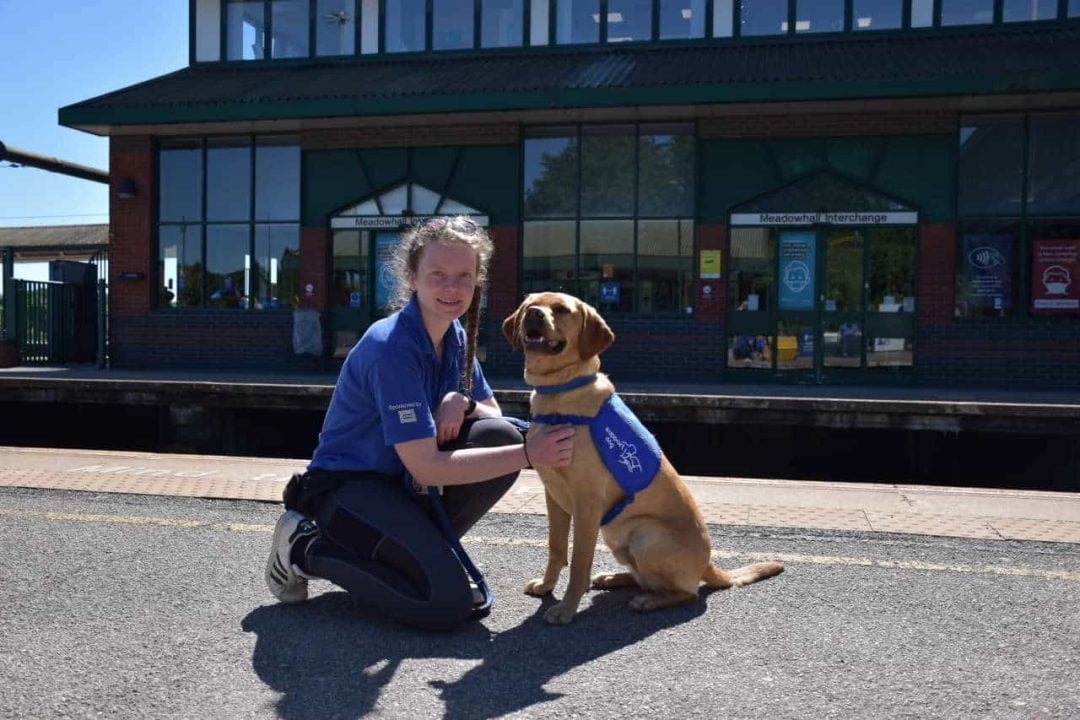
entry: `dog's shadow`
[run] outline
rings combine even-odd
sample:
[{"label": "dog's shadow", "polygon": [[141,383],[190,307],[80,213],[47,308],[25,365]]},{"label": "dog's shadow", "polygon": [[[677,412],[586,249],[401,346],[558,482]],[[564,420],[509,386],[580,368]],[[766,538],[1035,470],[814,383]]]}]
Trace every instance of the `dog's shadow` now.
[{"label": "dog's shadow", "polygon": [[[429,680],[428,685],[437,690],[445,706],[444,718],[466,720],[497,717],[561,697],[543,689],[550,680],[593,660],[643,640],[658,631],[691,620],[706,611],[703,599],[689,606],[645,614],[634,613],[625,606],[632,593],[622,590],[590,595],[577,618],[568,626],[549,626],[542,617],[555,601],[549,597],[542,600],[537,612],[510,630],[493,634],[480,622],[470,623],[451,633],[432,633],[407,628],[357,604],[344,592],[328,592],[298,606],[270,605],[255,609],[242,620],[243,631],[256,633],[253,668],[262,681],[282,694],[276,706],[279,717],[297,720],[308,718],[361,717],[371,712],[403,661],[428,658],[480,660],[478,664],[455,681]],[[415,697],[415,689],[409,689],[403,697]]]}]

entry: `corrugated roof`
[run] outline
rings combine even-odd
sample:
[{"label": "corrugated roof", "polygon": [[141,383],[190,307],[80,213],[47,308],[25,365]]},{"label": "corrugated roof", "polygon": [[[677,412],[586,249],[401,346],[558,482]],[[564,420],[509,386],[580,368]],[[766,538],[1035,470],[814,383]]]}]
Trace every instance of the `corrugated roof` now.
[{"label": "corrugated roof", "polygon": [[93,224],[91,225],[68,225],[21,227],[0,227],[0,247],[55,249],[93,249],[107,247],[109,240],[109,226],[105,224]]},{"label": "corrugated roof", "polygon": [[[1035,26],[1008,26],[987,30],[912,32],[878,36],[857,34],[828,38],[804,38],[627,47],[553,48],[524,51],[367,58],[348,61],[293,63],[230,63],[198,65],[64,108],[60,120],[66,124],[146,122],[151,116],[132,110],[198,107],[199,112],[153,118],[160,122],[260,117],[259,105],[274,103],[279,111],[292,105],[302,115],[321,108],[329,114],[365,115],[382,113],[589,105],[607,92],[652,89],[653,102],[669,102],[679,94],[656,89],[713,88],[714,101],[791,99],[795,88],[803,99],[876,96],[875,87],[889,94],[941,94],[943,84],[958,83],[962,91],[1045,90],[1064,71],[1073,87],[1080,67],[1080,23]],[[230,109],[226,115],[214,114],[214,107]],[[711,96],[704,95],[687,100],[709,101]],[[437,104],[418,101],[438,97]]]}]

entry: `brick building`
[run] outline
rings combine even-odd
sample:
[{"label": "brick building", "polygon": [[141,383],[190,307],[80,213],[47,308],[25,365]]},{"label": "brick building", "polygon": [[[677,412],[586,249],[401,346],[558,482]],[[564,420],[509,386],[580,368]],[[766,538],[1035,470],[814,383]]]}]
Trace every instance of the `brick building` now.
[{"label": "brick building", "polygon": [[[410,222],[433,215],[467,214],[489,227],[497,247],[483,338],[489,376],[518,376],[521,364],[499,335],[498,324],[526,292],[550,288],[571,291],[598,306],[618,334],[604,367],[618,378],[744,382],[869,383],[1080,389],[1080,0],[191,0],[189,68],[61,109],[61,124],[111,137],[110,344],[116,367],[308,368],[342,357],[368,323],[381,316],[387,288],[379,281],[384,250]],[[326,343],[322,357],[293,354],[294,309],[319,310]]]}]

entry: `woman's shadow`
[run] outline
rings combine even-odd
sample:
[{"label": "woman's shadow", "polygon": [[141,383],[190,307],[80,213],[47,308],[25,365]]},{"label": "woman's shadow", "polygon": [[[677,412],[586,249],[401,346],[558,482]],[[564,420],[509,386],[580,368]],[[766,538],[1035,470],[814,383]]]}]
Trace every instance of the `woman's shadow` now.
[{"label": "woman's shadow", "polygon": [[570,626],[552,627],[543,620],[544,611],[556,601],[546,597],[535,613],[507,632],[493,633],[478,621],[450,633],[423,632],[402,626],[354,602],[345,592],[329,592],[298,606],[270,605],[255,609],[243,619],[242,629],[257,634],[252,666],[262,681],[282,694],[277,706],[278,716],[292,720],[307,718],[360,717],[371,711],[403,661],[426,658],[481,660],[478,664],[452,683],[433,679],[428,685],[438,690],[445,705],[444,717],[463,719],[494,718],[560,697],[544,690],[544,685],[561,674],[702,614],[707,607],[703,600],[686,607],[647,614],[634,613],[626,607],[630,594],[627,590],[596,594]]}]

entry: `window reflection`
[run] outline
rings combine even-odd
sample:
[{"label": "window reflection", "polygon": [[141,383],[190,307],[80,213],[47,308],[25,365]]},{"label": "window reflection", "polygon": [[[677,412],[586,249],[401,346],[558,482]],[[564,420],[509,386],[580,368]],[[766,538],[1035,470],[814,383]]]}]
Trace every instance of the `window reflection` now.
[{"label": "window reflection", "polygon": [[621,42],[650,40],[652,36],[652,0],[608,0],[607,9],[607,42],[612,43]]},{"label": "window reflection", "polygon": [[1077,170],[1080,166],[1080,112],[1033,114],[1030,119],[1028,212],[1032,214],[1075,214],[1080,206],[1080,185],[1077,181]]},{"label": "window reflection", "polygon": [[689,216],[693,214],[693,203],[695,194],[694,141],[691,125],[642,125],[640,131],[638,149],[639,176],[638,185],[638,216]]},{"label": "window reflection", "polygon": [[604,312],[628,312],[633,309],[634,237],[634,220],[583,220],[580,224],[580,277],[579,290],[586,301]]},{"label": "window reflection", "polygon": [[913,354],[914,340],[910,335],[905,337],[868,337],[866,347],[867,367],[876,368],[894,368],[911,367],[913,363]]},{"label": "window reflection", "polygon": [[300,217],[300,148],[294,145],[258,145],[255,152],[255,220],[294,220]]},{"label": "window reflection", "polygon": [[1053,0],[1003,0],[1003,18],[1004,22],[1024,21],[1047,20],[1057,18],[1057,3]]},{"label": "window reflection", "polygon": [[496,47],[511,47],[523,45],[523,0],[481,0],[481,46],[485,48]]},{"label": "window reflection", "polygon": [[162,149],[159,154],[159,217],[161,221],[189,221],[202,219],[202,152],[198,147],[188,149]]},{"label": "window reflection", "polygon": [[355,51],[355,42],[356,20],[354,8],[356,0],[317,0],[315,17],[316,33],[316,55],[323,56],[352,55]]},{"label": "window reflection", "polygon": [[599,11],[600,5],[599,0],[556,0],[556,23],[555,40],[557,44],[570,44],[597,43],[599,39],[599,32],[600,20]]},{"label": "window reflection", "polygon": [[158,304],[163,307],[187,307],[200,305],[201,299],[202,266],[201,261],[201,225],[166,225],[159,228],[158,261],[158,281],[159,285]]},{"label": "window reflection", "polygon": [[307,57],[309,53],[309,19],[308,0],[271,0],[271,57],[276,58],[292,58]]},{"label": "window reflection", "polygon": [[226,59],[231,60],[243,60],[264,59],[265,55],[264,47],[266,30],[263,0],[227,0],[226,9]]},{"label": "window reflection", "polygon": [[734,33],[734,4],[735,0],[712,0],[714,4],[713,7],[713,37],[732,37]]},{"label": "window reflection", "polygon": [[527,137],[524,143],[524,209],[526,217],[572,216],[577,214],[578,174],[578,161],[576,128],[552,128],[548,137]]},{"label": "window reflection", "polygon": [[523,290],[527,292],[555,291],[578,295],[576,272],[577,251],[576,242],[576,221],[529,221],[524,223],[523,242]]},{"label": "window reflection", "polygon": [[639,312],[651,312],[677,310],[689,312],[692,307],[694,240],[694,225],[692,220],[638,220],[637,279]]},{"label": "window reflection", "polygon": [[744,36],[750,36],[782,34],[787,32],[787,14],[788,4],[787,0],[740,0],[740,34]]},{"label": "window reflection", "polygon": [[869,286],[868,299],[870,312],[913,313],[915,309],[915,261],[916,249],[915,230],[904,227],[875,227],[870,230]]},{"label": "window reflection", "polygon": [[386,0],[384,20],[385,36],[385,51],[390,52],[417,52],[425,50],[426,0]]},{"label": "window reflection", "polygon": [[250,226],[245,224],[233,225],[208,225],[206,229],[206,305],[212,307],[235,308],[247,308],[250,294],[250,277],[251,267],[249,250],[250,242]]},{"label": "window reflection", "polygon": [[474,15],[473,0],[433,0],[432,7],[432,47],[436,50],[464,49],[473,47],[474,23]]},{"label": "window reflection", "polygon": [[929,27],[933,25],[933,10],[934,0],[911,0],[911,27]]},{"label": "window reflection", "polygon": [[212,147],[207,150],[207,219],[212,221],[233,220],[246,220],[250,213],[251,189],[251,150],[247,147]]},{"label": "window reflection", "polygon": [[775,244],[772,232],[767,228],[734,228],[731,235],[730,248],[730,260],[728,274],[728,288],[733,307],[738,311],[766,311],[772,309],[773,288],[775,281]]},{"label": "window reflection", "polygon": [[259,309],[270,309],[293,308],[299,304],[299,266],[300,262],[299,233],[299,225],[293,224],[255,225],[255,243],[257,263],[255,297],[254,308]]},{"label": "window reflection", "polygon": [[659,0],[659,38],[664,39],[688,39],[705,37],[705,0]]},{"label": "window reflection", "polygon": [[796,8],[796,15],[795,32],[800,33],[837,32],[844,30],[845,0],[798,0]]},{"label": "window reflection", "polygon": [[994,0],[941,0],[941,26],[968,24],[988,24],[993,22],[993,10]]},{"label": "window reflection", "polygon": [[958,191],[959,209],[962,214],[1018,215],[1020,211],[1021,189],[1023,178],[1023,119],[1019,114],[962,118],[959,139],[958,164]]},{"label": "window reflection", "polygon": [[635,157],[634,149],[635,128],[631,125],[585,127],[582,133],[582,178],[581,209],[582,215],[632,215],[634,211]]},{"label": "window reflection", "polygon": [[857,31],[866,30],[893,29],[902,27],[903,15],[903,0],[854,0],[852,22],[852,29]]}]

